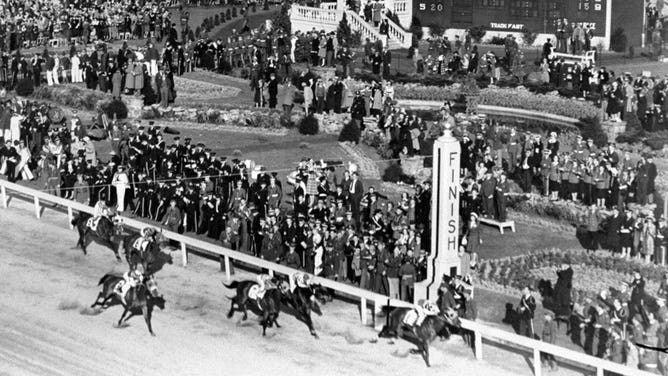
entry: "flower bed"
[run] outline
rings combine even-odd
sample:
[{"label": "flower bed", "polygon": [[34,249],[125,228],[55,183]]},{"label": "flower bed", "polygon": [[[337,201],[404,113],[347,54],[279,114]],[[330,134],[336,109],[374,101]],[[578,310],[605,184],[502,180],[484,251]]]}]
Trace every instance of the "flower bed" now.
[{"label": "flower bed", "polygon": [[237,96],[242,91],[239,88],[199,81],[176,76],[174,79],[175,89],[178,95],[178,99],[187,101],[190,100],[208,100],[222,98],[228,98]]},{"label": "flower bed", "polygon": [[569,99],[563,98],[555,94],[535,94],[523,88],[508,89],[504,88],[495,88],[492,87],[480,90],[479,95],[468,97],[468,106],[470,110],[475,110],[476,106],[481,104],[538,111],[577,119],[598,118],[600,113],[600,109],[590,103],[574,99]]},{"label": "flower bed", "polygon": [[611,287],[618,288],[621,282],[632,280],[631,275],[634,271],[638,271],[647,281],[646,291],[650,293],[655,291],[663,274],[667,272],[668,268],[655,265],[642,264],[631,261],[598,254],[594,254],[579,250],[568,250],[550,249],[535,252],[527,255],[498,259],[483,260],[479,265],[477,275],[485,286],[497,286],[516,291],[525,286],[536,288],[541,279],[556,281],[555,267],[565,264],[571,264],[575,271],[573,291],[585,296],[594,297],[603,290],[607,290]]},{"label": "flower bed", "polygon": [[198,123],[203,123],[222,124],[234,126],[267,129],[282,129],[281,112],[255,109],[236,109],[222,110],[214,108],[193,108],[175,107],[163,108],[156,106],[148,106],[143,108],[142,115],[142,119],[161,119],[171,121],[176,121]]},{"label": "flower bed", "polygon": [[93,90],[85,89],[72,85],[64,85],[50,86],[42,85],[33,92],[32,97],[39,99],[51,101],[66,106],[91,111],[95,111],[103,102],[112,100],[111,94]]}]

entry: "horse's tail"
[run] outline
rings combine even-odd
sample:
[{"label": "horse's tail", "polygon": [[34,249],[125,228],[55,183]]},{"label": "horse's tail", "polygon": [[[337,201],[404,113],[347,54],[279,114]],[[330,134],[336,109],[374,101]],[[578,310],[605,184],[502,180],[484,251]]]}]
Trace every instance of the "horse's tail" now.
[{"label": "horse's tail", "polygon": [[114,276],[110,274],[106,274],[99,280],[98,285],[98,286],[103,284],[111,278],[115,277]]},{"label": "horse's tail", "polygon": [[222,283],[226,288],[231,289],[235,289],[239,286],[239,282],[237,281],[233,281],[232,283],[228,284]]}]

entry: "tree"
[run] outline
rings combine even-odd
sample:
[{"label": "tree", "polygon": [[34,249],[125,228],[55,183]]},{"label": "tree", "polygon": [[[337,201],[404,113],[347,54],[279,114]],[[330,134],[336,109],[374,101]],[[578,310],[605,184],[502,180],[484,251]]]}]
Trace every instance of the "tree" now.
[{"label": "tree", "polygon": [[288,34],[291,33],[291,23],[289,13],[290,7],[284,2],[279,13],[276,16],[273,23],[277,28],[281,29]]},{"label": "tree", "polygon": [[340,45],[351,45],[352,39],[352,31],[348,22],[346,14],[344,13],[342,18],[338,26],[337,31],[337,38]]}]

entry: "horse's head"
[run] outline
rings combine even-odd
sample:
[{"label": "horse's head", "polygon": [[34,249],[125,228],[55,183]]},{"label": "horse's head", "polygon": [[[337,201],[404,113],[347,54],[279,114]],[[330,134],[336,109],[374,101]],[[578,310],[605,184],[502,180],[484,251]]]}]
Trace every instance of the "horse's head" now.
[{"label": "horse's head", "polygon": [[289,293],[290,291],[290,286],[288,282],[286,281],[282,281],[278,282],[277,286],[280,292],[285,295]]},{"label": "horse's head", "polygon": [[447,324],[454,327],[460,327],[461,324],[457,311],[452,308],[448,307],[444,312],[442,312],[440,316],[444,319]]},{"label": "horse's head", "polygon": [[158,286],[153,275],[151,275],[145,278],[144,284],[152,298],[160,299],[164,300],[158,290]]}]

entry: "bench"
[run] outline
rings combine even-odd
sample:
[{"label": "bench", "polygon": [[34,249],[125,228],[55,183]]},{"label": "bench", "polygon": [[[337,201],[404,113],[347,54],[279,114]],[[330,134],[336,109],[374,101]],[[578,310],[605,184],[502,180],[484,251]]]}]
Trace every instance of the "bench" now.
[{"label": "bench", "polygon": [[581,55],[576,55],[564,53],[554,52],[554,51],[550,54],[550,58],[556,59],[560,60],[563,59],[565,63],[571,64],[580,63],[585,63],[585,64],[589,62],[590,66],[595,66],[595,59],[596,51],[592,50],[588,51]]},{"label": "bench", "polygon": [[504,234],[504,229],[506,228],[510,228],[514,233],[515,231],[515,225],[514,221],[507,221],[501,222],[494,219],[482,217],[479,218],[480,222],[487,225],[492,226],[499,228],[501,234]]}]

